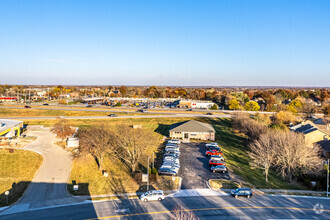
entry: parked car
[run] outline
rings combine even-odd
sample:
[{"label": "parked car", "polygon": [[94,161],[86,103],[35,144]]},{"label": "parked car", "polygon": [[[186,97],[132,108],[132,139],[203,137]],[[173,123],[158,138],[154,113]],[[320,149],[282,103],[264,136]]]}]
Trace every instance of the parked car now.
[{"label": "parked car", "polygon": [[218,155],[211,155],[210,160],[215,160],[224,161],[224,158],[222,156]]},{"label": "parked car", "polygon": [[223,154],[221,150],[218,150],[215,149],[211,150],[207,150],[205,154],[206,156],[217,155],[221,155],[222,157]]},{"label": "parked car", "polygon": [[167,154],[173,154],[177,156],[180,156],[180,151],[171,149],[167,150],[164,152]]},{"label": "parked car", "polygon": [[24,106],[24,108],[32,108],[29,106]]},{"label": "parked car", "polygon": [[193,109],[188,109],[185,111],[193,111]]},{"label": "parked car", "polygon": [[140,109],[138,110],[137,111],[137,112],[146,113],[148,113],[148,111],[144,109]]},{"label": "parked car", "polygon": [[172,161],[179,162],[179,158],[177,157],[169,156],[165,156],[163,159],[163,161]]},{"label": "parked car", "polygon": [[140,199],[145,202],[150,201],[158,201],[156,200],[161,201],[165,199],[165,197],[164,192],[161,190],[152,190],[154,191],[149,191],[141,195]]},{"label": "parked car", "polygon": [[224,161],[214,160],[209,160],[209,166],[212,167],[210,166],[215,166],[224,165],[225,166],[226,165]]},{"label": "parked car", "polygon": [[217,146],[218,148],[218,143],[214,142],[210,143],[205,144],[205,146],[206,148],[212,146]]},{"label": "parked car", "polygon": [[170,150],[174,150],[179,151],[180,150],[178,146],[166,146],[165,149],[166,151]]},{"label": "parked car", "polygon": [[172,176],[177,174],[178,173],[174,170],[169,168],[159,168],[158,173],[158,174],[163,175],[172,175]]},{"label": "parked car", "polygon": [[166,157],[169,156],[175,158],[179,158],[179,154],[171,153],[166,153],[162,156]]},{"label": "parked car", "polygon": [[216,172],[227,173],[228,172],[228,168],[226,166],[222,165],[217,165],[219,166],[214,166],[210,168],[212,172]]},{"label": "parked car", "polygon": [[237,188],[236,190],[232,190],[231,193],[232,196],[236,198],[238,198],[240,196],[246,196],[247,198],[251,198],[249,197],[253,196],[253,192],[252,189],[248,188]]},{"label": "parked car", "polygon": [[111,114],[107,116],[111,117],[118,117],[118,115],[114,114]]},{"label": "parked car", "polygon": [[172,139],[167,141],[169,142],[167,143],[174,144],[180,144],[181,143],[180,139]]}]

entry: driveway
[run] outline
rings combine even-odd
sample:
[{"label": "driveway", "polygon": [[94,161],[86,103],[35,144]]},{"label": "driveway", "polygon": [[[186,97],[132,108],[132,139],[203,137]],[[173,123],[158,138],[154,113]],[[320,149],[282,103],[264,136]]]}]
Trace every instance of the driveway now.
[{"label": "driveway", "polygon": [[210,179],[230,179],[229,174],[214,173],[209,170],[209,163],[208,165],[209,158],[205,156],[205,148],[204,143],[182,143],[180,146],[180,153],[181,151],[180,160],[181,167],[178,175],[182,178],[182,189],[196,189],[207,188],[207,181]]},{"label": "driveway", "polygon": [[24,149],[38,152],[43,156],[43,162],[39,170],[30,184],[23,197],[12,207],[4,212],[14,212],[18,210],[20,211],[32,209],[72,203],[82,201],[68,194],[66,190],[67,184],[71,169],[71,153],[54,144],[57,139],[53,133],[51,133],[49,128],[34,128],[27,131],[31,136],[37,136],[37,139],[33,142],[25,147]]}]

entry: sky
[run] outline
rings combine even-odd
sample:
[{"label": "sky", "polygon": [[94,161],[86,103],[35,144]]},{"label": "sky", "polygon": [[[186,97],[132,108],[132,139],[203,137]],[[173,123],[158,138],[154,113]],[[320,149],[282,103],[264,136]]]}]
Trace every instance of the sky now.
[{"label": "sky", "polygon": [[314,0],[261,0],[257,1],[251,0],[138,0],[132,1],[124,0],[0,0],[0,84],[67,85],[147,85],[170,86],[321,86],[330,86],[330,1]]}]

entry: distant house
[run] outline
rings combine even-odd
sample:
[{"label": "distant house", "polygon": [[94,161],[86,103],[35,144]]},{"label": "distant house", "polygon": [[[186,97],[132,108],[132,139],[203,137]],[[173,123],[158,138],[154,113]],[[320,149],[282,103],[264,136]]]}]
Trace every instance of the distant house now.
[{"label": "distant house", "polygon": [[329,136],[328,133],[318,128],[314,123],[307,121],[305,122],[303,122],[294,126],[291,126],[290,129],[295,132],[303,134],[305,138],[305,142],[310,146],[311,146],[315,143],[320,141],[325,140],[330,137]]},{"label": "distant house", "polygon": [[330,159],[330,140],[323,140],[316,143],[321,148],[323,155],[326,159]]},{"label": "distant house", "polygon": [[170,135],[171,138],[175,138],[182,139],[184,143],[185,142],[190,142],[190,139],[203,140],[215,140],[215,131],[212,125],[207,123],[203,123],[198,121],[192,120],[189,121],[181,122],[182,123],[177,123],[172,125],[169,131]]}]

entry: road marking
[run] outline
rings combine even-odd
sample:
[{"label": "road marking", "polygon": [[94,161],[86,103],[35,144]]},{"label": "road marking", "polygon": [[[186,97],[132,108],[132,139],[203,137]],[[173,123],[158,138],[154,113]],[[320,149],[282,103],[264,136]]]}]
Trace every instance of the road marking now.
[{"label": "road marking", "polygon": [[[310,211],[314,211],[314,209],[312,208],[306,208],[288,207],[224,207],[220,208],[207,208],[187,209],[182,209],[181,211],[187,212],[192,211],[197,211],[216,210],[237,209],[278,209],[297,210]],[[167,210],[165,211],[159,211],[153,212],[139,213],[127,214],[121,215],[107,216],[95,218],[87,219],[90,220],[95,220],[102,219],[115,218],[126,217],[143,215],[162,214],[167,213],[171,213],[175,211],[172,211]],[[330,212],[330,210],[323,210],[323,212]]]}]

